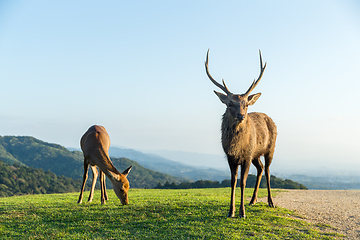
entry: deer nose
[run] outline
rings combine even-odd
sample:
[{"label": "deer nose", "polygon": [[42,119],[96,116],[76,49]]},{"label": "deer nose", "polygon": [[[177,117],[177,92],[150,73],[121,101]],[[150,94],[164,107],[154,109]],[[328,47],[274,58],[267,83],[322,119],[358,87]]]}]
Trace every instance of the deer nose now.
[{"label": "deer nose", "polygon": [[126,200],[121,201],[122,205],[127,205],[129,203],[128,199],[124,199]]},{"label": "deer nose", "polygon": [[245,116],[241,114],[239,114],[238,113],[237,118],[240,122],[244,120]]}]

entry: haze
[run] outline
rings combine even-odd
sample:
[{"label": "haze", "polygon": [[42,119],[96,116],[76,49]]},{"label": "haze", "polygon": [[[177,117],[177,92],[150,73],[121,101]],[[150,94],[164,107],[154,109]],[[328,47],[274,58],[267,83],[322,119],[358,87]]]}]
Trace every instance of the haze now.
[{"label": "haze", "polygon": [[204,66],[206,51],[210,48],[209,68],[214,78],[220,81],[224,78],[230,90],[235,93],[244,93],[259,73],[259,48],[267,65],[263,78],[254,91],[262,93],[261,98],[248,110],[264,112],[274,120],[278,127],[278,139],[275,153],[274,164],[286,168],[328,169],[359,172],[360,168],[359,146],[360,88],[359,70],[360,42],[360,2],[355,0],[297,1],[57,1],[0,1],[0,107],[0,135],[30,135],[45,141],[78,148],[81,135],[93,124],[101,124],[107,128],[113,144],[141,150],[168,150],[223,155],[220,140],[220,126],[225,107],[213,93],[216,88],[206,76]]}]

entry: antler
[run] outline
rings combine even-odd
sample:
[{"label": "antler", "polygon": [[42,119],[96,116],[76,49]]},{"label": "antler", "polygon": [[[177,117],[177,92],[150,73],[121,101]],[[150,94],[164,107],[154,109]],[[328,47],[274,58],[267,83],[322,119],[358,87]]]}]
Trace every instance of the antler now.
[{"label": "antler", "polygon": [[254,80],[252,84],[249,88],[244,95],[244,96],[248,96],[250,93],[257,85],[261,79],[263,74],[266,67],[266,61],[264,67],[263,65],[261,52],[259,49],[260,61],[260,74],[257,80]]},{"label": "antler", "polygon": [[208,68],[208,61],[209,49],[208,49],[206,58],[205,65],[207,75],[212,82],[218,87],[221,89],[228,95],[232,94],[228,89],[224,81],[224,79],[222,79],[222,81],[223,85],[222,85],[215,80],[213,78],[210,74]]}]

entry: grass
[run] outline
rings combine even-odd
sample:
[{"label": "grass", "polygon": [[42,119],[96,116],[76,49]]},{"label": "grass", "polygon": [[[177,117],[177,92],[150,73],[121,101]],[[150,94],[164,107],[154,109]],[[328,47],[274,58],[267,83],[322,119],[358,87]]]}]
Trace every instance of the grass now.
[{"label": "grass", "polygon": [[[247,219],[231,218],[226,217],[230,200],[230,188],[215,189],[164,190],[152,189],[131,189],[129,193],[130,205],[122,206],[112,190],[107,191],[110,199],[105,206],[100,204],[100,191],[95,192],[95,198],[93,203],[77,204],[78,193],[42,195],[32,195],[0,198],[0,239],[143,239],[147,238],[152,239],[335,239],[341,235],[322,231],[317,226],[293,218],[298,216],[293,212],[282,208],[268,208],[265,203],[258,203],[253,206],[246,206]],[[266,196],[266,189],[260,189],[259,197]],[[246,189],[247,199],[252,195],[252,189]],[[238,190],[237,203],[238,208],[240,195]],[[326,230],[326,225],[320,228]],[[273,190],[274,194],[280,190]]]}]

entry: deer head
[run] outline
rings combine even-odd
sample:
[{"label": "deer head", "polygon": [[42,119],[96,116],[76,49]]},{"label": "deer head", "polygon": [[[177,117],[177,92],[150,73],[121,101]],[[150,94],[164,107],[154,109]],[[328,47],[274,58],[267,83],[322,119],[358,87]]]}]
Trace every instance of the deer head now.
[{"label": "deer head", "polygon": [[257,85],[261,79],[264,71],[266,67],[266,62],[264,66],[263,65],[261,53],[259,49],[260,59],[260,74],[257,80],[254,80],[252,84],[247,91],[243,94],[238,95],[233,93],[229,91],[223,79],[222,82],[223,84],[218,83],[210,74],[208,68],[208,61],[209,49],[206,57],[205,66],[207,75],[211,81],[225,93],[225,94],[215,91],[214,92],[219,98],[221,102],[227,106],[227,112],[229,112],[231,117],[237,122],[241,123],[246,119],[247,115],[247,110],[248,106],[253,105],[257,100],[260,97],[261,93],[257,93],[255,94],[249,95]]},{"label": "deer head", "polygon": [[128,191],[130,187],[129,184],[129,180],[128,182],[127,176],[129,173],[132,167],[131,165],[130,167],[125,170],[122,174],[115,175],[110,179],[113,186],[114,191],[117,196],[120,200],[123,205],[129,204],[128,203]]}]

